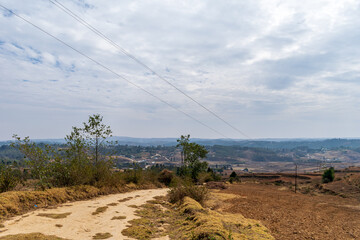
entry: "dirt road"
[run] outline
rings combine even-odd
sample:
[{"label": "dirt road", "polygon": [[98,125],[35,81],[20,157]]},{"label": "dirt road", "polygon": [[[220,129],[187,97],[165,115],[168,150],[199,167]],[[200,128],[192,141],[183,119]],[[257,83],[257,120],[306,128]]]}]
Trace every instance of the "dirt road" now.
[{"label": "dirt road", "polygon": [[246,183],[245,184],[231,185],[229,189],[220,192],[236,194],[242,196],[235,199],[227,201],[229,205],[225,211],[233,213],[240,213],[249,218],[259,220],[270,230],[272,235],[277,239],[283,240],[308,239],[332,239],[336,240],[347,239],[360,239],[360,203],[357,199],[347,198],[343,198],[339,196],[323,195],[313,196],[309,194],[295,194],[287,188],[270,185]]},{"label": "dirt road", "polygon": [[120,233],[126,226],[128,221],[137,218],[134,213],[137,207],[156,196],[166,195],[168,189],[152,189],[150,190],[142,190],[125,193],[109,195],[86,201],[80,201],[61,205],[56,208],[48,209],[40,209],[21,216],[16,217],[3,223],[5,227],[0,229],[0,237],[8,235],[23,233],[32,233],[37,232],[49,235],[54,235],[69,239],[92,239],[97,234],[103,234],[112,235],[109,239],[129,239]]}]

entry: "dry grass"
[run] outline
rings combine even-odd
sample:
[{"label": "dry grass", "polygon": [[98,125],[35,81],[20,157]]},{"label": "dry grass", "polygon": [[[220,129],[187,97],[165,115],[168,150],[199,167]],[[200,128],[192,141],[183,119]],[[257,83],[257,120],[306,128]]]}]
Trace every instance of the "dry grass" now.
[{"label": "dry grass", "polygon": [[[204,208],[196,201],[186,196],[181,205],[173,205],[168,203],[165,199],[158,198],[158,199],[149,201],[145,204],[140,206],[136,213],[140,218],[129,221],[131,225],[126,229],[122,231],[122,234],[137,239],[150,239],[168,235],[172,239],[209,239],[216,240],[251,239],[255,240],[274,239],[267,231],[269,231],[258,221],[244,218],[241,214],[235,214],[221,213]],[[229,197],[233,198],[233,194],[222,194],[219,202]]]},{"label": "dry grass", "polygon": [[90,199],[102,195],[117,193],[128,192],[132,190],[147,189],[154,188],[155,186],[151,184],[143,185],[128,184],[120,187],[105,187],[99,188],[92,186],[78,186],[62,188],[54,188],[43,191],[15,191],[5,192],[0,194],[0,221],[16,215],[20,215],[32,210],[39,208],[47,208],[72,201],[76,201]]},{"label": "dry grass", "polygon": [[6,226],[4,224],[0,224],[0,228],[4,228]]},{"label": "dry grass", "polygon": [[61,219],[65,218],[71,214],[72,213],[67,212],[69,213],[40,213],[36,216],[46,217],[54,219]]},{"label": "dry grass", "polygon": [[135,208],[139,208],[139,206],[135,205],[128,205],[128,207]]},{"label": "dry grass", "polygon": [[107,204],[107,206],[117,206],[119,204],[117,203],[111,203]]},{"label": "dry grass", "polygon": [[92,213],[92,215],[96,215],[104,212],[109,208],[106,206],[102,207],[100,207],[96,209],[96,211]]},{"label": "dry grass", "polygon": [[93,237],[93,239],[107,239],[113,236],[113,235],[107,232],[108,233],[96,233]]},{"label": "dry grass", "polygon": [[126,219],[126,216],[115,216],[110,220],[121,220]]},{"label": "dry grass", "polygon": [[61,224],[55,224],[55,226],[61,228],[59,227],[63,227],[63,225]]},{"label": "dry grass", "polygon": [[268,232],[268,230],[258,221],[244,218],[242,215],[238,214],[221,213],[203,208],[200,204],[191,198],[185,197],[184,202],[180,208],[180,212],[189,215],[187,219],[191,219],[191,223],[183,228],[185,235],[185,239],[226,239],[274,239]]},{"label": "dry grass", "polygon": [[117,201],[119,202],[125,202],[130,200],[134,197],[128,197],[126,198],[124,198]]},{"label": "dry grass", "polygon": [[32,233],[28,234],[20,234],[4,236],[5,237],[0,237],[0,240],[66,240],[65,238],[61,238],[53,235],[46,235],[39,233]]}]

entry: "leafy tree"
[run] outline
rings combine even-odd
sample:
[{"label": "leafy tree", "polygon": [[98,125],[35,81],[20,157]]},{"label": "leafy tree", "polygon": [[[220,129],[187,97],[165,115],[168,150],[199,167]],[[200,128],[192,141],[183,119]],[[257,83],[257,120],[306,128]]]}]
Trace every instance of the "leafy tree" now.
[{"label": "leafy tree", "polygon": [[239,177],[234,170],[230,175],[229,182],[232,183],[235,181],[239,181]]},{"label": "leafy tree", "polygon": [[180,147],[181,149],[181,164],[184,164],[186,157],[187,154],[189,150],[188,149],[190,135],[189,134],[185,136],[183,135],[181,135],[180,139],[177,140],[178,144],[177,143],[176,147]]},{"label": "leafy tree", "polygon": [[177,172],[180,176],[184,176],[188,175],[195,181],[199,180],[198,179],[198,175],[202,172],[206,172],[208,166],[207,162],[201,162],[200,160],[204,158],[206,158],[206,154],[208,153],[204,146],[195,143],[191,143],[190,140],[190,135],[185,135],[187,136],[182,135],[177,141],[178,142],[177,147],[181,147],[182,159],[183,166],[178,169]]},{"label": "leafy tree", "polygon": [[330,169],[325,170],[325,171],[322,176],[322,179],[324,183],[332,182],[334,180],[335,176],[335,171],[333,167],[328,168]]},{"label": "leafy tree", "polygon": [[39,179],[39,183],[40,187],[44,189],[44,188],[49,187],[50,182],[50,178],[52,177],[50,164],[52,157],[55,153],[54,149],[49,145],[45,144],[42,148],[36,145],[36,143],[30,141],[29,137],[26,137],[23,139],[16,135],[14,135],[15,141],[11,145],[19,150],[25,155],[27,165],[30,167],[32,177],[35,179]]},{"label": "leafy tree", "polygon": [[111,137],[112,135],[112,131],[110,128],[110,126],[106,126],[106,125],[102,123],[103,117],[99,114],[95,114],[89,117],[88,123],[84,122],[83,121],[84,128],[82,129],[77,129],[82,131],[82,135],[84,136],[94,152],[93,156],[95,164],[99,161],[101,156],[100,152],[104,145],[106,138]]},{"label": "leafy tree", "polygon": [[71,185],[88,184],[92,182],[93,176],[93,166],[88,155],[89,149],[88,144],[87,146],[86,141],[82,136],[81,129],[73,126],[73,131],[65,137],[67,147],[65,151],[65,156],[67,160],[69,180],[71,181]]},{"label": "leafy tree", "polygon": [[181,147],[182,158],[182,162],[186,165],[191,167],[192,165],[197,164],[197,162],[201,159],[205,158],[208,152],[204,146],[194,143],[190,143],[190,135],[185,136],[181,135],[180,139],[177,140],[178,144],[177,143],[177,147]]},{"label": "leafy tree", "polygon": [[230,174],[230,178],[236,178],[237,176],[236,172],[234,171]]},{"label": "leafy tree", "polygon": [[105,148],[106,138],[111,136],[111,128],[102,123],[102,116],[96,114],[90,117],[87,123],[83,122],[84,128],[73,127],[73,131],[65,137],[66,143],[65,148],[56,149],[46,144],[36,144],[30,141],[29,136],[22,139],[14,134],[15,141],[12,145],[25,155],[27,164],[29,167],[33,178],[39,180],[39,185],[43,188],[55,186],[67,186],[83,184],[93,184],[111,177],[111,173],[110,169],[112,165],[111,158],[103,154],[101,150]]},{"label": "leafy tree", "polygon": [[102,123],[103,117],[99,114],[95,114],[91,116],[90,115],[87,123],[85,122],[83,123],[84,127],[82,129],[78,129],[80,134],[79,137],[85,138],[88,149],[92,152],[91,157],[93,159],[94,171],[94,180],[97,181],[105,180],[111,174],[110,169],[112,165],[111,157],[104,154],[104,150],[106,149],[106,145],[113,144],[105,140],[112,136],[112,131],[109,126]]}]

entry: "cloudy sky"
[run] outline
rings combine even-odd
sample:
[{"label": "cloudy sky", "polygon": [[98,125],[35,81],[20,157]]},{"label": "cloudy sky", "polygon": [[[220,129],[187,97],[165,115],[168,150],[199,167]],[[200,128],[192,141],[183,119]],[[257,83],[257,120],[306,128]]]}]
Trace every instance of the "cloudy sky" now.
[{"label": "cloudy sky", "polygon": [[[360,2],[356,0],[289,0],[199,1],[141,0],[106,1],[92,0],[62,0],[60,2],[116,43],[173,84],[252,138],[281,138],[360,137]],[[104,122],[111,126],[115,136],[146,137],[175,137],[189,133],[194,137],[207,138],[246,138],[203,109],[65,13],[49,1],[0,0],[0,4],[8,8],[122,76],[221,133],[220,135],[175,110],[62,44],[0,7],[0,140],[10,139],[13,134],[34,138],[62,138],[71,131],[71,126],[80,126],[90,114],[99,113],[104,116]]]}]

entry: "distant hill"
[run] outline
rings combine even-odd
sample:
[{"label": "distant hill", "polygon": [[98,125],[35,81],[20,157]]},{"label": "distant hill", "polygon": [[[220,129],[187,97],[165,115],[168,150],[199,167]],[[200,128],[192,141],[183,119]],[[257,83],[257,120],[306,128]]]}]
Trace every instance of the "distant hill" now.
[{"label": "distant hill", "polygon": [[[348,148],[360,148],[360,139],[288,139],[258,139],[252,140],[230,139],[207,139],[193,138],[192,141],[203,145],[212,146],[216,145],[227,146],[236,146],[257,148],[280,149],[291,149],[301,147],[306,147],[312,149],[320,149],[325,148],[330,149],[343,147]],[[173,146],[177,144],[177,138],[143,138],[121,137],[115,136],[108,139],[111,141],[118,141],[118,144],[122,145],[141,146]],[[31,141],[41,143],[56,144],[60,144],[65,143],[65,139],[35,139]],[[2,141],[0,145],[8,145],[12,141]]]}]

